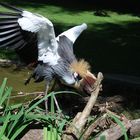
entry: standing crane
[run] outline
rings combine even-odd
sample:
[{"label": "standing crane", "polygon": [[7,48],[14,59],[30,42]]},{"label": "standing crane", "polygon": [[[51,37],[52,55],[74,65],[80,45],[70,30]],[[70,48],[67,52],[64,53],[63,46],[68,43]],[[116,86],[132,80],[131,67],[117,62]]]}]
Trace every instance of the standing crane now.
[{"label": "standing crane", "polygon": [[[19,56],[21,60],[29,64],[30,63],[37,61],[37,65],[33,72],[29,78],[25,83],[25,84],[29,83],[30,79],[33,77],[37,83],[38,82],[44,80],[46,81],[46,88],[45,93],[47,96],[48,89],[52,80],[55,78],[62,82],[62,83],[70,86],[76,88],[80,87],[78,76],[84,77],[86,72],[89,71],[89,65],[85,60],[78,61],[75,56],[73,52],[73,45],[76,40],[81,33],[88,27],[85,23],[74,27],[62,33],[56,37],[53,24],[50,20],[38,14],[35,14],[28,11],[22,10],[4,3],[1,3],[0,5],[6,8],[11,10],[11,12],[0,12],[0,48],[5,48],[14,49]],[[47,109],[47,100],[45,103],[46,111]]]}]

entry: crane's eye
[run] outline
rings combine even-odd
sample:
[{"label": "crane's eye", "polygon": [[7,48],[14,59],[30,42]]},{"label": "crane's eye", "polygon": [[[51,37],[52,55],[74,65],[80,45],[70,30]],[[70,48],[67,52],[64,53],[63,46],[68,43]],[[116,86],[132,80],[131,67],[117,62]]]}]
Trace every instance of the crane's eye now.
[{"label": "crane's eye", "polygon": [[82,78],[78,73],[74,72],[73,74],[75,79],[77,80],[81,80]]}]

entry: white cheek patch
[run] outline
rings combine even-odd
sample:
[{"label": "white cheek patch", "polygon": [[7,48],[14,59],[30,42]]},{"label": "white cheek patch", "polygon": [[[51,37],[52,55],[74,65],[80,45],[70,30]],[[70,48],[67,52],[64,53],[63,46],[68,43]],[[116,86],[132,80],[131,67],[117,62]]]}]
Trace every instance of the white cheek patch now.
[{"label": "white cheek patch", "polygon": [[68,76],[64,76],[63,79],[66,84],[71,85],[75,83],[75,79],[72,77]]},{"label": "white cheek patch", "polygon": [[78,76],[78,75],[75,71],[73,75],[74,75],[74,78],[77,78]]}]

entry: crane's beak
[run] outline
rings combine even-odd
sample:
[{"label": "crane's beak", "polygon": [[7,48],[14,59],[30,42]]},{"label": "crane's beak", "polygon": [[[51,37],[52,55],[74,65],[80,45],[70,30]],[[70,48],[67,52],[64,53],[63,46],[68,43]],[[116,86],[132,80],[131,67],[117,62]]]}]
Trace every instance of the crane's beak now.
[{"label": "crane's beak", "polygon": [[93,74],[89,71],[87,71],[87,73],[85,77],[80,80],[80,81],[75,83],[74,88],[75,88],[80,91],[85,92],[89,94],[93,91],[94,87],[94,84],[97,78],[93,75],[95,74]]}]

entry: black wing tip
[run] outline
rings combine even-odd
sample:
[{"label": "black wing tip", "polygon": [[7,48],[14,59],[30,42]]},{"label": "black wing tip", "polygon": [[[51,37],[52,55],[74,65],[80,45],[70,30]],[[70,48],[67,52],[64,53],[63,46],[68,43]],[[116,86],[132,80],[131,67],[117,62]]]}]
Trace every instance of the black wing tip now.
[{"label": "black wing tip", "polygon": [[4,7],[15,11],[18,12],[22,13],[23,11],[23,10],[10,5],[8,3],[4,2],[0,2],[0,5]]}]

